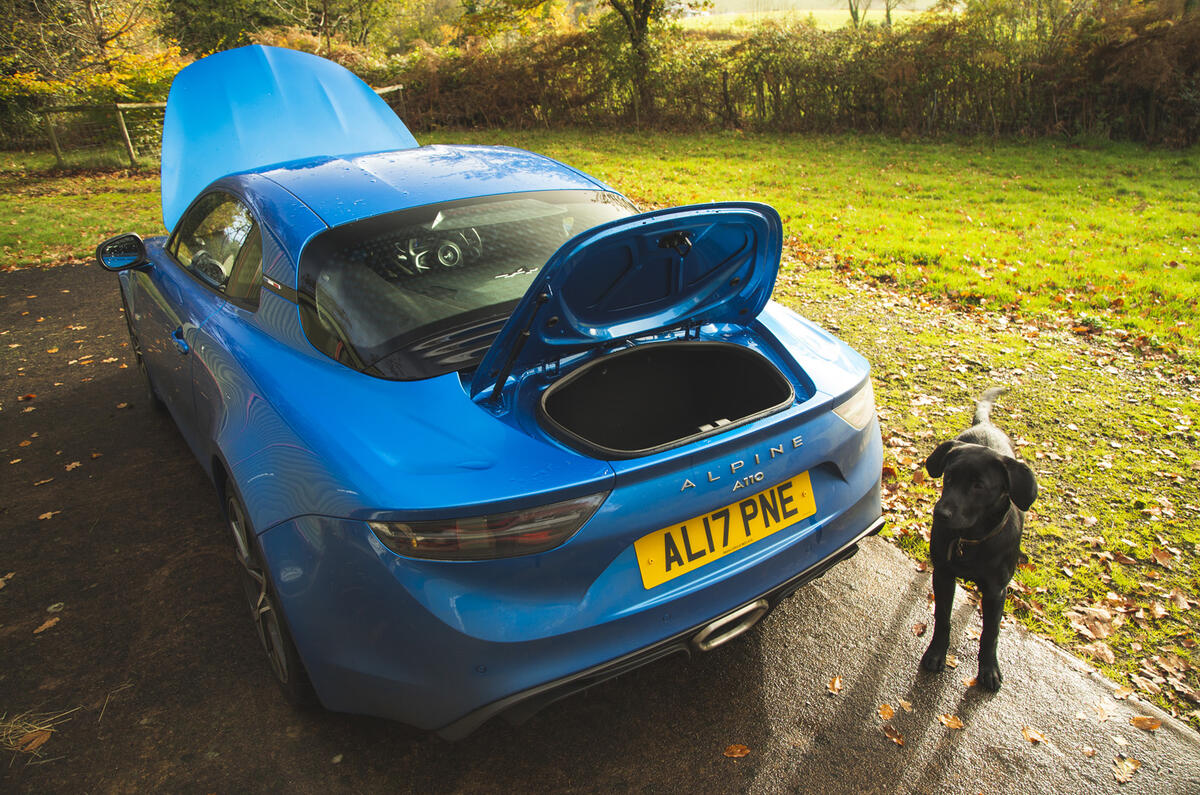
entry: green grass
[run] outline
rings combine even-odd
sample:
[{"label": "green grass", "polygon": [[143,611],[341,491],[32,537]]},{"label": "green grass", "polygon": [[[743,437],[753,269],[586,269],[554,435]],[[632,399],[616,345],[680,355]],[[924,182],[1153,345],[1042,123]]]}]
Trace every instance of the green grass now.
[{"label": "green grass", "polygon": [[0,268],[89,258],[101,240],[121,232],[136,231],[146,235],[162,233],[158,171],[54,172],[54,155],[0,153]]},{"label": "green grass", "polygon": [[836,251],[864,274],[985,308],[1068,315],[1080,324],[1123,328],[1196,357],[1195,321],[1200,297],[1200,150],[1156,151],[1131,145],[1075,146],[1060,142],[906,142],[876,137],[725,134],[666,134],[490,131],[422,136],[422,140],[513,144],[558,157],[596,175],[645,204],[666,205],[729,199],[753,199],[773,204],[784,218],[786,234],[796,243]]}]

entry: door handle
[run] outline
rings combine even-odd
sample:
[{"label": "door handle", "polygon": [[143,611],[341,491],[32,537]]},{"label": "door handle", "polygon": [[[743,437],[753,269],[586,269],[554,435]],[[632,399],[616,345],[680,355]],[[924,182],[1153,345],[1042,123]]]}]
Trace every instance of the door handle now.
[{"label": "door handle", "polygon": [[189,346],[183,337],[183,330],[181,326],[175,330],[172,335],[172,340],[180,354],[187,354],[189,350]]}]

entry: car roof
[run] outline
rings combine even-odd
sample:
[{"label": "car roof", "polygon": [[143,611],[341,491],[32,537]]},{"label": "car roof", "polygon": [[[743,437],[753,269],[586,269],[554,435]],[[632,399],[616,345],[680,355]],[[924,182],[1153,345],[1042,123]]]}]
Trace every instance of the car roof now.
[{"label": "car roof", "polygon": [[606,185],[566,165],[536,153],[508,147],[467,145],[436,145],[395,151],[310,159],[266,167],[254,172],[287,190],[330,227],[377,215],[445,201],[519,192],[574,189],[612,191]]}]

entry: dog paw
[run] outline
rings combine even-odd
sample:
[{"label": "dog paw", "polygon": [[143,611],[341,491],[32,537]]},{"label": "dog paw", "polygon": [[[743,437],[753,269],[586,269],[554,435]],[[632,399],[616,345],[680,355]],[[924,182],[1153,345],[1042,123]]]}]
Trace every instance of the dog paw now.
[{"label": "dog paw", "polygon": [[939,672],[945,670],[945,662],[946,656],[945,651],[936,649],[931,646],[925,652],[921,660],[921,666],[924,670],[932,672]]},{"label": "dog paw", "polygon": [[979,686],[988,691],[994,692],[1000,689],[1002,681],[1002,677],[999,667],[981,667],[978,672],[977,679]]}]

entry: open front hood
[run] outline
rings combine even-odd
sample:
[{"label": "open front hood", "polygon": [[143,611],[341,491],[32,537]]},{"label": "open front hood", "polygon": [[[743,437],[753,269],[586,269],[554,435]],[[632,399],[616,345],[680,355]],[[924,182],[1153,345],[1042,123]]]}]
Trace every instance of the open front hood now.
[{"label": "open front hood", "polygon": [[288,161],[418,147],[416,140],[390,107],[363,81],[343,67],[318,56],[282,48],[254,45],[216,53],[189,65],[175,77],[169,93],[163,128],[161,164],[162,215],[167,230],[172,230],[187,207],[212,182],[227,175]]},{"label": "open front hood", "polygon": [[777,273],[782,245],[782,223],[776,211],[766,204],[731,202],[675,208],[651,212],[600,225],[569,240],[546,263],[483,358],[471,382],[471,397],[476,397],[512,375],[600,345],[669,328],[720,323],[750,323],[770,298]]}]

